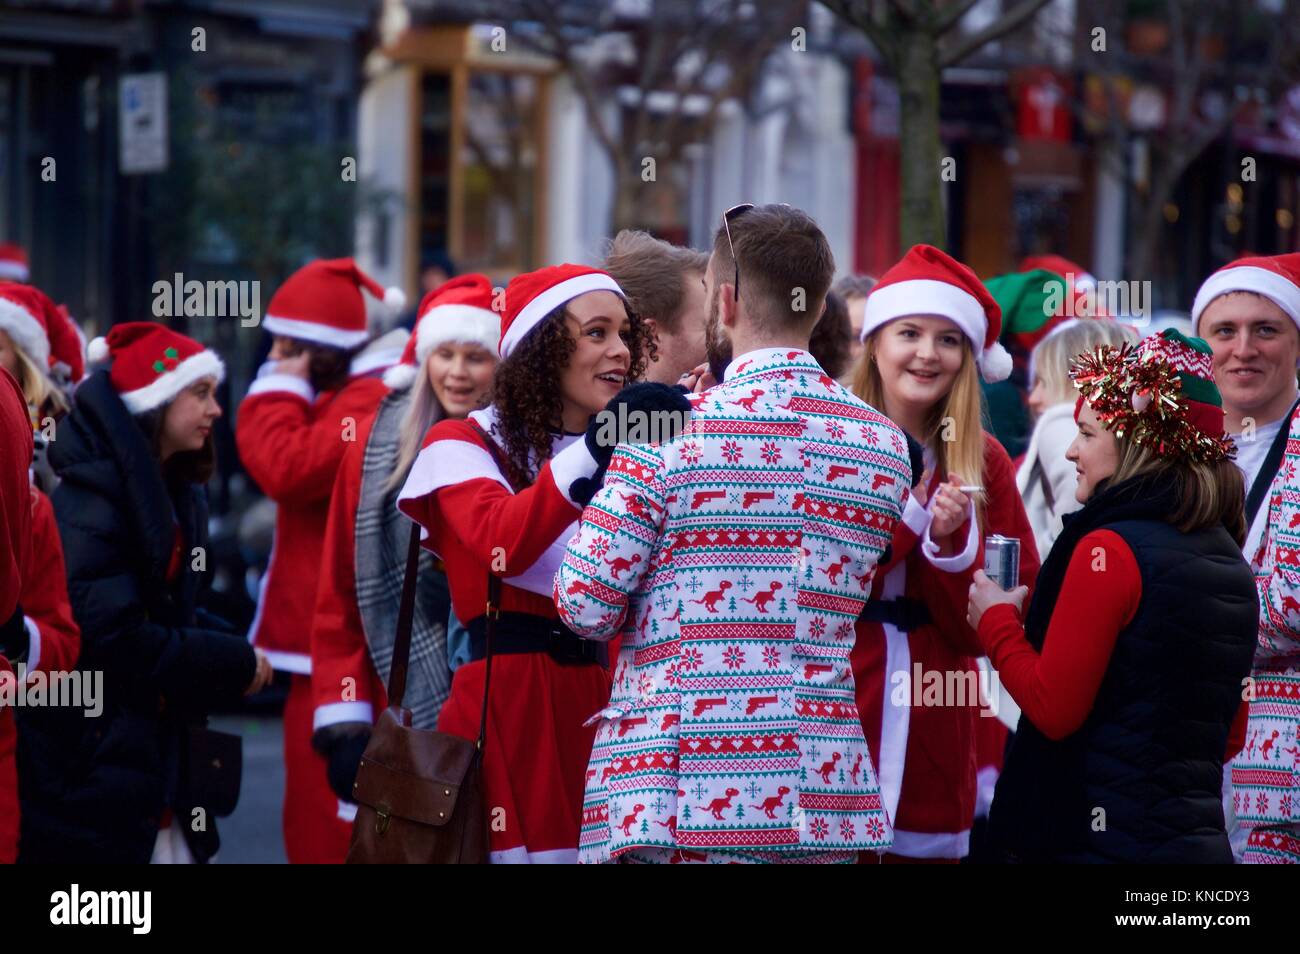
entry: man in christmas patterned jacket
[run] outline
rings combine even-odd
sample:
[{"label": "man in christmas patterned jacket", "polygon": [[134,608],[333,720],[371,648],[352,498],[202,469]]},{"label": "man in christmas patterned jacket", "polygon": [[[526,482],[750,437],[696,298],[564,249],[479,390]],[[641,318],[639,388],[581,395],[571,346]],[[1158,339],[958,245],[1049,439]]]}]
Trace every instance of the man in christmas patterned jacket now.
[{"label": "man in christmas patterned jacket", "polygon": [[1243,747],[1232,762],[1225,792],[1225,809],[1235,857],[1247,863],[1300,863],[1300,609],[1300,416],[1297,412],[1297,368],[1300,364],[1300,254],[1239,259],[1212,274],[1199,289],[1191,312],[1195,333],[1209,342],[1214,354],[1213,372],[1223,397],[1225,428],[1237,443],[1237,465],[1243,470],[1247,492],[1247,537],[1243,552],[1255,573],[1259,598],[1259,630],[1250,684],[1242,691],[1250,706]]},{"label": "man in christmas patterned jacket", "polygon": [[587,638],[623,637],[609,705],[596,716],[600,723],[587,773],[579,851],[583,862],[853,862],[860,850],[884,850],[893,838],[856,708],[849,652],[875,567],[901,513],[910,467],[904,436],[891,422],[836,383],[805,350],[835,270],[827,239],[807,214],[785,206],[740,206],[724,215],[704,279],[710,311],[706,337],[710,362],[724,382],[693,397],[690,423],[671,441],[620,445],[556,576],[555,600],[565,624]]}]

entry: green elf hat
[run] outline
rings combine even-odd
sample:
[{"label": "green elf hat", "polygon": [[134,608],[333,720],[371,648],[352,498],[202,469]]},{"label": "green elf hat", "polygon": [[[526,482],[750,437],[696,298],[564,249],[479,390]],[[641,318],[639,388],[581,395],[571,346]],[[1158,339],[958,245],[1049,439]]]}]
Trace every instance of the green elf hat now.
[{"label": "green elf hat", "polygon": [[1186,337],[1173,328],[1143,339],[1137,346],[1104,346],[1091,353],[1080,355],[1069,372],[1080,394],[1074,417],[1086,400],[1106,427],[1118,436],[1129,435],[1135,442],[1155,449],[1160,455],[1171,455],[1195,462],[1207,463],[1235,457],[1235,446],[1225,434],[1222,400],[1212,372],[1212,350],[1203,339]]},{"label": "green elf hat", "polygon": [[1015,346],[1027,353],[1054,327],[1065,320],[1065,304],[1068,288],[1065,279],[1051,271],[1039,268],[1028,271],[997,276],[985,282],[987,288],[1002,310],[1002,339],[1006,344]]}]

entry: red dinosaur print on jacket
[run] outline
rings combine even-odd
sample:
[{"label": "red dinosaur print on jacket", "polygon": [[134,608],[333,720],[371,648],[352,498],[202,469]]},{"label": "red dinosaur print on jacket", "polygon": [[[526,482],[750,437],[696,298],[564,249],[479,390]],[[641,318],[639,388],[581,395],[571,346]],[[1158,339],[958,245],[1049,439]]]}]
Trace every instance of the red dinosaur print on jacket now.
[{"label": "red dinosaur print on jacket", "polygon": [[824,763],[817,771],[822,777],[824,783],[828,785],[831,783],[830,774],[835,768],[842,755],[838,752],[833,752],[830,760]]},{"label": "red dinosaur print on jacket", "polygon": [[777,791],[777,795],[768,797],[761,803],[753,805],[750,807],[763,810],[768,818],[772,819],[776,818],[775,812],[777,808],[781,807],[783,798],[791,791],[787,786],[780,786]]},{"label": "red dinosaur print on jacket", "polygon": [[738,797],[740,793],[738,789],[728,787],[726,790],[725,797],[716,798],[707,805],[698,806],[702,809],[711,813],[716,820],[725,820],[722,811],[732,809],[731,801],[734,797]]},{"label": "red dinosaur print on jacket", "polygon": [[724,580],[719,585],[719,590],[707,592],[702,599],[688,601],[693,604],[704,605],[709,613],[714,613],[718,612],[717,603],[723,599],[726,591],[731,588],[732,582]]},{"label": "red dinosaur print on jacket", "polygon": [[774,600],[776,592],[783,588],[780,582],[773,581],[766,591],[757,592],[754,598],[750,598],[742,597],[742,602],[746,602],[754,605],[757,612],[766,613],[768,610],[768,604]]}]

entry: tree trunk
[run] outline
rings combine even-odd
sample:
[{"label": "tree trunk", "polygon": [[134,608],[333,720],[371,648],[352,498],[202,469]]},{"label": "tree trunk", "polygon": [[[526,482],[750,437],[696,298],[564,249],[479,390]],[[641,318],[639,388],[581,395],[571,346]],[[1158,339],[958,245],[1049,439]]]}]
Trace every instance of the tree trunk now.
[{"label": "tree trunk", "polygon": [[635,176],[620,168],[616,168],[613,186],[613,205],[611,211],[613,229],[611,235],[623,229],[634,229],[639,227],[639,210],[636,191],[641,184]]},{"label": "tree trunk", "polygon": [[939,132],[940,72],[936,39],[923,31],[911,31],[900,36],[897,75],[900,99],[900,145],[901,187],[900,247],[904,252],[914,244],[927,243],[942,248],[946,246],[941,197],[941,161],[943,157]]}]

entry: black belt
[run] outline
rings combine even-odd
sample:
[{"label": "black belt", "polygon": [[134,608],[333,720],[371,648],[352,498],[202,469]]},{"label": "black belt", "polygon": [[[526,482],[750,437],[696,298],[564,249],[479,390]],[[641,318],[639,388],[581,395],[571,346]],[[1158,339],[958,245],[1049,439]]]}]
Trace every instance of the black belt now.
[{"label": "black belt", "polygon": [[[547,619],[529,613],[501,612],[497,623],[493,641],[493,655],[510,654],[547,653],[559,663],[579,665],[593,664],[608,666],[608,648],[606,643],[581,638],[566,627],[557,619]],[[466,627],[470,635],[470,661],[480,660],[486,657],[485,615],[470,620]]]},{"label": "black belt", "polygon": [[869,600],[863,608],[858,620],[866,622],[889,623],[902,632],[910,632],[932,622],[932,617],[924,601],[905,597],[899,597],[891,600]]}]

